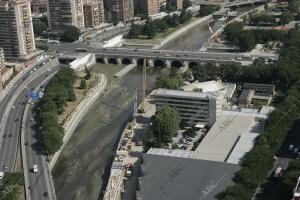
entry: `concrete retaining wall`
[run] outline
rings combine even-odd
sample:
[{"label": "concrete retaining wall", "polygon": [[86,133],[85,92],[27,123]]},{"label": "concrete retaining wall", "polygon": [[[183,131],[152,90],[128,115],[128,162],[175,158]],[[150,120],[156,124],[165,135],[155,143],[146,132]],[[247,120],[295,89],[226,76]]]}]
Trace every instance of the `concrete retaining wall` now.
[{"label": "concrete retaining wall", "polygon": [[78,124],[87,112],[89,109],[102,93],[106,87],[107,85],[107,77],[103,74],[100,75],[100,80],[96,87],[92,88],[86,96],[80,103],[70,117],[65,123],[63,126],[65,133],[63,140],[63,144],[61,148],[53,156],[49,166],[50,170],[52,170],[64,147],[67,143],[74,132]]},{"label": "concrete retaining wall", "polygon": [[71,68],[77,71],[81,71],[82,70],[86,67],[89,67],[95,64],[96,62],[95,54],[91,53],[92,54],[89,54],[83,57],[79,58],[75,60],[69,64]]}]

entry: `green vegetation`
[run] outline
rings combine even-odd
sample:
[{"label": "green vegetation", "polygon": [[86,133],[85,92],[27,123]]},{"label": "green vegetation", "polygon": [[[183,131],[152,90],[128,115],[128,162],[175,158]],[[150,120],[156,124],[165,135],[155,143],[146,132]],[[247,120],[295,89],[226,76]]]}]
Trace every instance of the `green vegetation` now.
[{"label": "green vegetation", "polygon": [[192,147],[191,151],[195,151],[203,139],[204,139],[205,135],[203,133],[198,140],[193,143],[193,147]]},{"label": "green vegetation", "polygon": [[160,147],[166,144],[167,143],[171,142],[172,137],[176,136],[177,131],[180,127],[179,128],[180,118],[178,113],[174,108],[167,106],[165,106],[160,108],[157,112],[154,117],[153,126],[153,133],[156,139],[155,144]]},{"label": "green vegetation", "polygon": [[269,14],[264,13],[262,14],[250,14],[249,17],[249,25],[253,25],[255,26],[260,25],[269,26],[273,26],[277,24],[276,21],[276,20],[273,16]]},{"label": "green vegetation", "polygon": [[205,6],[201,6],[201,8],[199,12],[199,15],[202,16],[206,16],[211,14],[216,11],[220,9],[220,6],[206,5]]},{"label": "green vegetation", "polygon": [[20,189],[24,184],[24,180],[23,173],[19,172],[14,172],[16,173],[5,173],[4,177],[3,178],[0,182],[0,199],[7,200],[17,200],[18,198],[18,194]]},{"label": "green vegetation", "polygon": [[[289,31],[287,40],[281,50],[280,59],[276,63],[269,65],[262,64],[259,66],[242,67],[233,65],[229,66],[222,66],[220,70],[216,70],[216,73],[222,77],[224,81],[245,82],[263,82],[273,83],[284,92],[285,90],[285,96],[276,103],[276,108],[271,114],[267,121],[264,131],[257,139],[253,148],[243,157],[241,170],[237,173],[234,179],[236,184],[227,188],[219,197],[223,200],[246,200],[251,199],[257,187],[264,182],[269,170],[273,169],[274,157],[279,151],[287,134],[299,116],[300,108],[300,103],[298,100],[300,97],[300,73],[299,69],[300,55],[300,31],[296,30]],[[287,189],[290,193],[292,185],[296,183],[295,177],[299,176],[300,168],[298,161],[293,162],[285,177],[284,182],[286,186],[280,189],[284,190]]]},{"label": "green vegetation", "polygon": [[69,27],[68,27],[61,33],[60,40],[64,42],[73,42],[79,39],[80,34],[81,34],[79,29],[77,27],[71,26]]},{"label": "green vegetation", "polygon": [[33,23],[34,34],[37,36],[43,35],[42,34],[45,30],[46,32],[48,27],[47,23],[44,22],[40,20],[34,20]]},{"label": "green vegetation", "polygon": [[292,21],[294,20],[294,14],[292,12],[288,11],[284,13],[283,12],[282,19],[281,20],[282,24],[287,24]]},{"label": "green vegetation", "polygon": [[153,39],[157,34],[158,33],[162,33],[166,32],[169,28],[174,28],[181,24],[183,24],[190,20],[192,17],[192,15],[190,11],[183,10],[179,16],[176,14],[169,16],[169,15],[161,19],[153,20],[147,19],[147,20],[144,25],[140,25],[134,24],[131,25],[131,28],[127,36],[127,38],[132,39],[144,38]]},{"label": "green vegetation", "polygon": [[248,51],[252,49],[259,43],[266,43],[272,41],[278,41],[285,42],[288,36],[288,31],[274,30],[243,30],[244,24],[241,22],[235,22],[230,24],[225,27],[224,32],[226,40],[227,40],[238,46],[243,51]]},{"label": "green vegetation", "polygon": [[64,131],[60,124],[58,122],[58,115],[64,111],[64,107],[68,101],[75,101],[76,99],[73,86],[76,76],[74,71],[70,68],[66,67],[62,67],[59,71],[50,81],[46,88],[45,93],[42,99],[41,104],[41,114],[43,135],[43,139],[45,150],[49,155],[53,154],[61,147]]},{"label": "green vegetation", "polygon": [[186,9],[192,6],[192,4],[191,0],[183,0],[182,5],[184,10],[185,9]]},{"label": "green vegetation", "polygon": [[177,74],[177,75],[170,77],[161,77],[157,78],[157,79],[154,85],[154,88],[158,88],[173,89],[177,89],[183,85],[184,80],[181,75],[182,74]]},{"label": "green vegetation", "polygon": [[284,200],[288,200],[292,199],[293,190],[300,174],[300,160],[294,160],[290,162],[288,167],[285,172],[284,171],[283,178],[282,187],[283,189],[280,195],[281,199]]},{"label": "green vegetation", "polygon": [[87,84],[85,79],[81,79],[80,85],[80,89],[86,89],[87,88]]},{"label": "green vegetation", "polygon": [[36,48],[43,50],[47,52],[49,50],[49,46],[45,44],[38,44],[37,43]]}]

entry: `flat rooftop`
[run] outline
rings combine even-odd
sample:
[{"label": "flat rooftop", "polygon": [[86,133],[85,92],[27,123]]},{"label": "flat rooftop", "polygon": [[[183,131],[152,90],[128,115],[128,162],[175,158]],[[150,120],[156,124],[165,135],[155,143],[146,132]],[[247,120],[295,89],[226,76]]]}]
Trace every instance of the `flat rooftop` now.
[{"label": "flat rooftop", "polygon": [[[239,165],[220,162],[183,158],[148,154],[144,154],[143,157],[144,163],[142,166],[143,176],[140,177],[141,191],[137,191],[137,199],[148,200],[193,200],[197,199],[202,200],[202,199],[213,200],[217,199],[216,195],[225,190],[226,187],[233,184],[232,180],[234,173],[241,169]],[[214,188],[210,192],[208,188]]]},{"label": "flat rooftop", "polygon": [[248,132],[254,122],[255,117],[245,115],[227,114],[222,113],[222,115],[217,119],[215,123],[204,138],[195,151],[192,158],[198,159],[218,161],[223,162],[227,159],[240,136]]},{"label": "flat rooftop", "polygon": [[211,97],[211,95],[206,93],[194,92],[178,90],[162,89],[156,89],[152,94],[154,95],[165,96],[180,97],[185,98],[183,97],[194,98],[207,98],[207,99]]},{"label": "flat rooftop", "polygon": [[178,157],[187,158],[191,158],[193,153],[192,151],[188,151],[179,149],[174,149],[172,150],[160,148],[152,148],[148,150],[147,154],[161,155],[166,156]]}]

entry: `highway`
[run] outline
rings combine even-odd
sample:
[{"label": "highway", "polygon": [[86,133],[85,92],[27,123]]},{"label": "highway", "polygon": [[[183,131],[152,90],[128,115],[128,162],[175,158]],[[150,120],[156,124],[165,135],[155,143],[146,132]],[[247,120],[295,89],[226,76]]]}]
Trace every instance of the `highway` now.
[{"label": "highway", "polygon": [[[23,134],[21,138],[22,144],[22,150],[26,152],[22,152],[23,158],[25,158],[23,161],[27,167],[24,170],[25,179],[28,179],[25,182],[26,190],[26,194],[27,200],[39,200],[43,198],[55,199],[55,193],[54,188],[52,184],[52,179],[45,153],[44,154],[41,132],[39,119],[37,115],[39,113],[38,106],[33,103],[31,99],[29,99],[24,112],[22,124],[22,132]],[[56,72],[57,72],[58,68],[56,68],[47,74],[48,75],[46,79],[42,79],[37,83],[39,83],[35,89],[35,93],[39,91],[41,85],[45,85]],[[37,174],[32,172],[33,165],[37,165],[38,170]]]},{"label": "highway", "polygon": [[[52,75],[56,73],[58,69],[58,61],[59,60],[55,59],[33,72],[29,72],[24,74],[21,79],[16,82],[16,83],[5,97],[0,104],[0,109],[6,112],[1,112],[0,116],[1,118],[1,129],[0,136],[1,134],[0,142],[1,140],[0,161],[0,171],[11,172],[15,171],[16,159],[19,148],[22,118],[23,113],[28,101],[28,91],[35,88],[39,88],[40,84]],[[42,150],[41,144],[38,149],[30,145],[29,144],[30,141],[35,141],[38,139],[29,133],[25,136],[28,137],[28,145],[24,143],[21,145],[25,145],[29,153],[27,153],[28,166],[22,166],[25,168],[30,168],[33,159],[43,160],[44,156],[41,154]],[[39,179],[38,186],[39,191],[46,191],[50,190],[51,186],[52,180],[49,180],[50,173],[48,171],[44,171],[48,173],[41,174]],[[30,174],[28,182],[25,177],[25,182],[33,183],[36,178],[33,178]],[[41,162],[45,167],[41,167],[41,172],[47,169],[47,163]],[[33,199],[41,199],[41,195],[37,195],[33,193]],[[26,129],[30,129],[32,126],[26,126]],[[51,194],[49,191],[49,198]],[[31,117],[28,119],[31,120]]]}]

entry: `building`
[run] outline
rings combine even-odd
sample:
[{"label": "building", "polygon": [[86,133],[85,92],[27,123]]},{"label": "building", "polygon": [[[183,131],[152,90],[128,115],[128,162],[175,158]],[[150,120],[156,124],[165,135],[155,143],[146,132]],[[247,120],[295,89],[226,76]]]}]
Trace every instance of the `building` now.
[{"label": "building", "polygon": [[183,0],[169,0],[172,6],[173,4],[174,8],[175,6],[177,10],[181,10],[183,8],[182,1]]},{"label": "building", "polygon": [[87,3],[83,5],[84,15],[85,28],[86,27],[95,27],[99,25],[100,23],[100,18],[99,13],[100,15],[99,8],[99,3],[90,1],[90,2]]},{"label": "building", "polygon": [[266,84],[250,83],[246,83],[243,85],[243,89],[246,90],[248,89],[253,90],[255,91],[254,95],[257,96],[274,96],[275,90],[275,85],[273,84]]},{"label": "building", "polygon": [[253,89],[246,89],[244,90],[243,90],[239,98],[239,105],[246,106],[248,106],[250,104],[255,92]]},{"label": "building", "polygon": [[49,28],[54,31],[60,31],[64,29],[65,27],[70,26],[74,26],[80,29],[83,29],[85,25],[84,20],[83,4],[83,0],[48,0],[48,16]]},{"label": "building", "polygon": [[46,0],[31,0],[31,9],[33,14],[43,13],[47,11],[47,4]]},{"label": "building", "polygon": [[195,92],[189,92],[178,90],[158,89],[151,94],[157,109],[164,105],[170,106],[176,109],[180,116],[182,121],[186,123],[189,126],[197,125],[208,126],[210,127],[215,122],[216,118],[216,99],[212,95],[203,93]]},{"label": "building", "polygon": [[126,21],[132,19],[133,19],[134,15],[134,4],[133,0],[111,0],[111,9],[112,19],[113,21],[116,20]]},{"label": "building", "polygon": [[141,10],[142,8],[143,13],[145,13],[149,15],[157,14],[159,12],[160,8],[158,3],[157,0],[141,0],[139,1],[140,5]]},{"label": "building", "polygon": [[33,29],[31,15],[31,11],[30,4],[29,0],[1,0],[0,3],[0,47],[3,48],[5,57],[7,59],[26,58],[31,55],[35,53],[36,49],[35,45]]},{"label": "building", "polygon": [[199,160],[187,158],[148,154],[147,154],[143,154],[143,163],[141,167],[142,170],[141,175],[138,180],[138,191],[136,191],[136,200],[190,200],[199,199],[216,200],[218,194],[225,190],[229,186],[234,184],[233,179],[235,173],[240,169],[240,165],[226,163],[203,160]]},{"label": "building", "polygon": [[104,4],[104,0],[98,0],[98,6],[99,18],[99,22],[100,24],[105,22],[105,17]]}]

